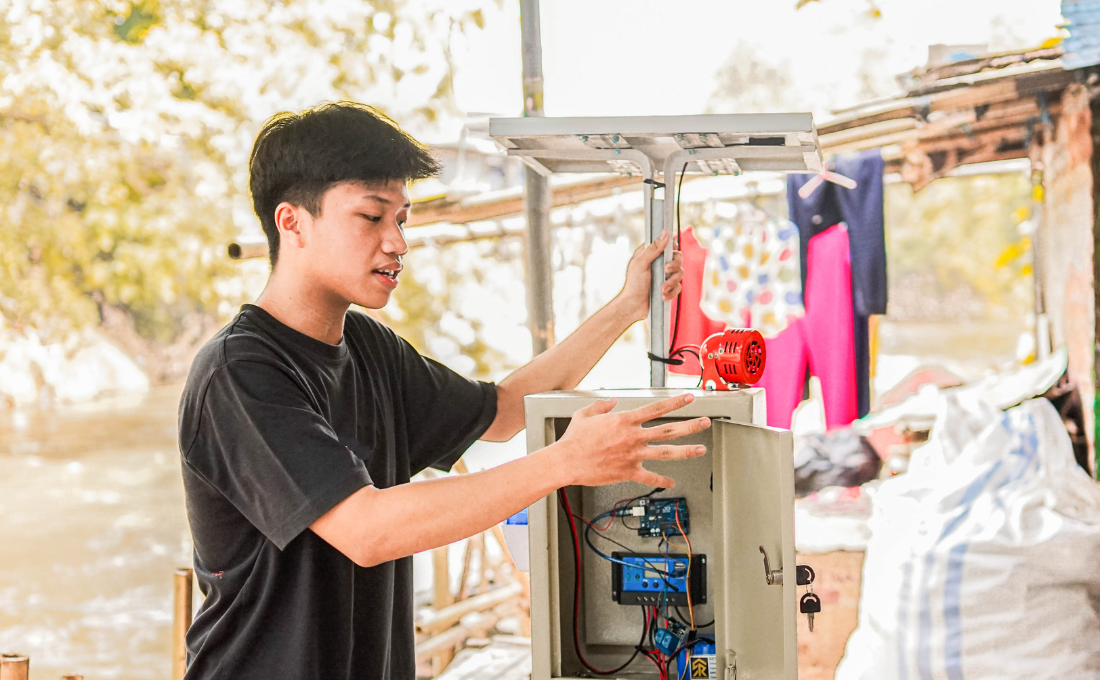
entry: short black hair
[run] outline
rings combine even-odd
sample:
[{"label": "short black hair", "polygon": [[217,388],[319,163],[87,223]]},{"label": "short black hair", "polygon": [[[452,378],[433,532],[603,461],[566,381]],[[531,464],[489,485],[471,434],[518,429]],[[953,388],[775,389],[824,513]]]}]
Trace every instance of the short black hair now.
[{"label": "short black hair", "polygon": [[279,248],[279,233],[273,216],[277,206],[285,201],[306,209],[314,216],[320,216],[323,194],[334,185],[345,182],[383,182],[396,179],[407,181],[431,177],[439,171],[439,164],[426,147],[404,131],[390,118],[373,107],[353,102],[343,102],[325,103],[299,113],[278,113],[266,122],[257,137],[250,156],[250,187],[254,207],[268,241],[271,266],[276,264]]}]

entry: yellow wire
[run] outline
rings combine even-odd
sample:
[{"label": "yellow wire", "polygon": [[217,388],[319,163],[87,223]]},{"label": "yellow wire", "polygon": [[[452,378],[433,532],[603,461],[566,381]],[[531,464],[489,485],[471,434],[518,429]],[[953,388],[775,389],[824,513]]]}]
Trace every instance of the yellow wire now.
[{"label": "yellow wire", "polygon": [[688,565],[686,577],[687,584],[686,591],[692,631],[696,629],[695,620],[691,596],[690,575],[692,556],[690,540],[684,531],[680,522],[678,510],[678,504],[674,512],[675,519],[677,527],[686,542],[687,547],[686,549],[688,561]]}]

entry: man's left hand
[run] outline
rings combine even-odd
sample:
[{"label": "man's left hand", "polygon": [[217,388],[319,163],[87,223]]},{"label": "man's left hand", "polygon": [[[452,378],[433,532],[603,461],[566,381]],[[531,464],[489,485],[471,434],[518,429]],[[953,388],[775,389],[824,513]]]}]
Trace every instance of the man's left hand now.
[{"label": "man's left hand", "polygon": [[[618,297],[625,309],[629,310],[633,320],[642,320],[647,317],[649,310],[649,297],[651,277],[650,272],[650,264],[664,252],[670,237],[667,230],[663,230],[656,241],[647,245],[640,246],[633,255],[628,265],[625,284]],[[681,281],[683,276],[682,253],[674,250],[672,259],[664,264],[665,279],[662,289],[663,301],[668,301],[678,296],[681,290]]]}]

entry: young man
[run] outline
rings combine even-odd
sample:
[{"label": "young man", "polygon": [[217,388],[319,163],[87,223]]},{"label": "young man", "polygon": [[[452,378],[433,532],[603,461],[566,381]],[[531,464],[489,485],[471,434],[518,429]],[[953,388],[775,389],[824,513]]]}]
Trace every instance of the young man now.
[{"label": "young man", "polygon": [[[406,182],[435,174],[437,166],[427,150],[375,110],[343,102],[271,119],[259,134],[250,161],[250,184],[256,211],[269,241],[272,272],[264,292],[203,348],[193,364],[180,407],[179,431],[188,514],[194,541],[196,571],[205,600],[188,634],[188,679],[413,679],[414,671],[412,554],[463,539],[493,526],[561,486],[610,484],[628,480],[669,488],[674,482],[642,468],[645,459],[679,459],[703,454],[702,447],[651,445],[703,429],[710,423],[703,418],[649,430],[641,424],[686,404],[691,396],[676,397],[637,411],[611,414],[612,400],[577,412],[561,441],[525,458],[476,474],[408,484],[412,475],[430,466],[446,471],[475,439],[507,441],[523,428],[523,396],[534,392],[573,388],[627,327],[648,314],[649,266],[667,243],[667,235],[633,255],[622,292],[567,339],[496,385],[467,380],[420,354],[385,326],[348,307],[383,308],[398,283],[407,246],[402,231],[410,209]],[[677,295],[682,274],[678,258],[666,268],[665,300]]]}]

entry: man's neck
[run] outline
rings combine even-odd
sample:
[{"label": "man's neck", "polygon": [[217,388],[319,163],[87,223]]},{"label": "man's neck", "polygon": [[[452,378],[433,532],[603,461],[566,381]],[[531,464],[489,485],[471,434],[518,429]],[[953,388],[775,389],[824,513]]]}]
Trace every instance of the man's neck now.
[{"label": "man's neck", "polygon": [[280,276],[277,270],[272,272],[267,284],[255,303],[283,324],[310,337],[332,345],[339,344],[342,338],[344,319],[349,306],[347,302],[335,299],[324,291],[313,290],[299,281],[292,281]]}]

